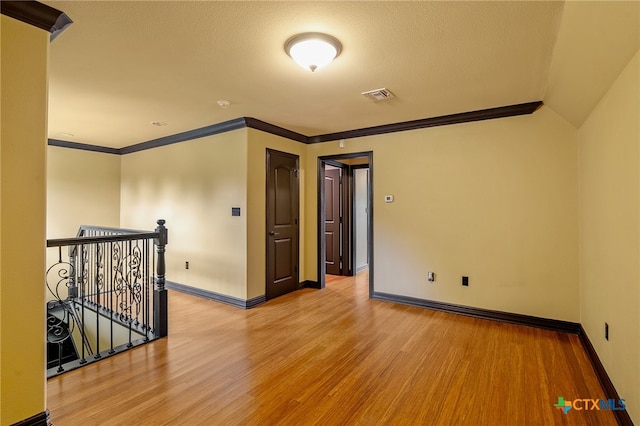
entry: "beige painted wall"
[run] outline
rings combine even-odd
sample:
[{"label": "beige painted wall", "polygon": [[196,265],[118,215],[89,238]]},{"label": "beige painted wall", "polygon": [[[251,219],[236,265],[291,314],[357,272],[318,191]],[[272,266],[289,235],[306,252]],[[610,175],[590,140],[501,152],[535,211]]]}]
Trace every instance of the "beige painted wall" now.
[{"label": "beige painted wall", "polygon": [[[544,107],[531,115],[346,140],[344,149],[338,148],[338,142],[310,145],[307,154],[307,194],[316,193],[317,156],[373,150],[374,238],[374,291],[570,321],[578,321],[578,239],[577,142],[575,129],[549,109]],[[316,197],[308,196],[306,202],[306,275],[312,280],[316,275]],[[427,281],[428,270],[437,273],[437,282],[433,284]],[[462,275],[469,276],[470,286],[466,288],[460,285]],[[385,194],[395,195],[395,202],[388,204],[384,203]]]},{"label": "beige painted wall", "polygon": [[120,166],[121,158],[117,155],[51,146],[49,146],[47,156],[47,238],[65,238],[75,236],[80,224],[118,227],[120,219]]},{"label": "beige painted wall", "polygon": [[[152,230],[158,218],[166,219],[169,231],[169,242],[167,248],[167,280],[239,298],[246,299],[247,265],[247,129],[233,131],[126,155],[121,157],[121,227]],[[231,207],[241,207],[242,217],[231,217]],[[189,270],[184,269],[186,260],[191,264]]]},{"label": "beige painted wall", "polygon": [[46,408],[45,377],[45,304],[43,283],[45,226],[47,109],[49,33],[3,15],[0,17],[1,49],[1,116],[0,163],[0,273],[0,426],[9,425],[43,412]]},{"label": "beige painted wall", "polygon": [[[640,424],[640,173],[640,113],[639,60],[640,52],[636,54],[579,130],[580,170],[580,233],[581,237],[580,268],[581,289],[580,294],[581,322],[618,392],[626,401],[629,413],[636,424]],[[604,340],[604,325],[607,321],[610,328],[610,341]]]},{"label": "beige painted wall", "polygon": [[[266,148],[287,152],[300,156],[300,222],[300,262],[299,278],[302,282],[307,279],[316,280],[307,273],[304,260],[308,258],[306,247],[305,224],[310,216],[315,217],[315,210],[311,211],[305,210],[307,197],[304,182],[309,179],[306,158],[306,145],[254,129],[248,129],[247,194],[247,251],[248,266],[247,275],[247,298],[250,299],[265,294],[266,258]],[[315,198],[316,189],[310,193]],[[313,174],[317,170],[314,165]]]},{"label": "beige painted wall", "polygon": [[[74,193],[77,182],[66,179],[65,168],[67,163],[75,159],[93,163],[85,166],[97,169],[96,179],[104,179],[96,203],[105,196],[110,200],[120,193],[120,225],[125,228],[152,229],[157,218],[166,218],[170,236],[167,257],[167,280],[243,299],[265,295],[265,226],[266,148],[298,154],[301,158],[300,224],[304,231],[305,145],[249,128],[117,157],[106,154],[87,153],[61,148],[52,148],[50,193],[64,198],[65,194]],[[93,211],[85,211],[88,222],[108,225],[113,218],[111,212]],[[231,207],[241,207],[242,217],[231,217]],[[77,219],[57,225],[55,229],[75,226]],[[302,231],[300,257],[304,261],[305,236]],[[300,280],[306,279],[304,264],[301,260]],[[119,169],[121,182],[117,192],[115,174]],[[67,201],[49,201],[59,207]],[[189,271],[184,268],[186,260],[190,263]],[[59,224],[53,216],[52,223]]]},{"label": "beige painted wall", "polygon": [[363,270],[368,268],[368,222],[367,201],[369,168],[365,169],[355,169],[353,174],[355,183],[354,188],[354,200],[353,213],[355,225],[354,233],[355,237],[354,246],[356,254],[354,267],[356,271]]}]

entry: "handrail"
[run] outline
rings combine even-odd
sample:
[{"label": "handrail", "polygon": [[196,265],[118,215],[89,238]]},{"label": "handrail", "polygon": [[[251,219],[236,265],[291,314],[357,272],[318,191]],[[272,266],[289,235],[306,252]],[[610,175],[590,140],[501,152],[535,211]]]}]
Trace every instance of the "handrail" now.
[{"label": "handrail", "polygon": [[124,234],[143,233],[147,231],[142,230],[137,230],[131,229],[110,227],[90,225],[81,225],[79,228],[76,236],[81,238],[86,231],[109,232],[113,232],[119,234]]},{"label": "handrail", "polygon": [[[62,373],[133,347],[168,335],[168,295],[165,283],[166,266],[165,257],[168,233],[164,220],[160,219],[154,231],[145,231],[81,225],[77,237],[46,240],[46,248],[53,248],[58,254],[46,271],[46,285],[54,298],[48,302],[47,333],[48,350],[52,356],[50,363],[56,362],[51,345],[57,345],[57,370],[49,365],[48,376]],[[70,343],[74,348],[67,348],[63,352],[63,346]],[[71,356],[62,355],[71,351]]]},{"label": "handrail", "polygon": [[159,232],[146,232],[142,233],[118,234],[102,236],[80,237],[70,238],[52,239],[47,240],[47,248],[78,245],[85,244],[99,243],[121,241],[125,241],[141,239],[154,239],[159,238],[160,234]]}]

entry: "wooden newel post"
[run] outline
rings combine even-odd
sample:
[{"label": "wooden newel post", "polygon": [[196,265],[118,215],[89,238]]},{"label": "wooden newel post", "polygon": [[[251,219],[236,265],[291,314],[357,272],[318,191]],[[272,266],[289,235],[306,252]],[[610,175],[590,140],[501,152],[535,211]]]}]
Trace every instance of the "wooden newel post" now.
[{"label": "wooden newel post", "polygon": [[154,328],[156,336],[165,338],[168,334],[168,295],[165,286],[165,277],[166,271],[165,254],[166,246],[168,242],[168,231],[165,227],[165,220],[159,219],[157,222],[158,226],[155,230],[160,236],[154,240],[157,255],[156,264],[156,274],[154,290]]}]

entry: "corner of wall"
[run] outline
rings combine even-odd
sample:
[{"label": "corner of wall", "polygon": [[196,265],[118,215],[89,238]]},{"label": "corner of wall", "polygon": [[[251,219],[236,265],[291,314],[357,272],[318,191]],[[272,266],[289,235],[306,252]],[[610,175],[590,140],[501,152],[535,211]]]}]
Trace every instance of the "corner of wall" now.
[{"label": "corner of wall", "polygon": [[[626,401],[628,413],[636,423],[640,423],[640,319],[640,171],[640,119],[639,50],[621,73],[579,129],[580,185],[580,289],[581,323],[619,394]],[[609,340],[604,337],[605,321],[609,327]]]}]

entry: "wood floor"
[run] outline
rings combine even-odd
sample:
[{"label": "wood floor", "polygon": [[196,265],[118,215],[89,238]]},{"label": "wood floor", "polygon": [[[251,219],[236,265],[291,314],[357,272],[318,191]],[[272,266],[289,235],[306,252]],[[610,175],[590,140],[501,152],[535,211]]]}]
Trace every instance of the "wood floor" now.
[{"label": "wood floor", "polygon": [[170,291],[170,336],[48,381],[48,406],[54,426],[97,425],[463,425],[616,425],[611,411],[570,411],[565,415],[553,406],[561,396],[568,400],[583,398],[603,398],[603,393],[577,336],[377,301],[368,300],[368,279],[365,271],[355,279],[328,279],[325,290],[305,289],[283,296],[251,310],[244,310]]}]

